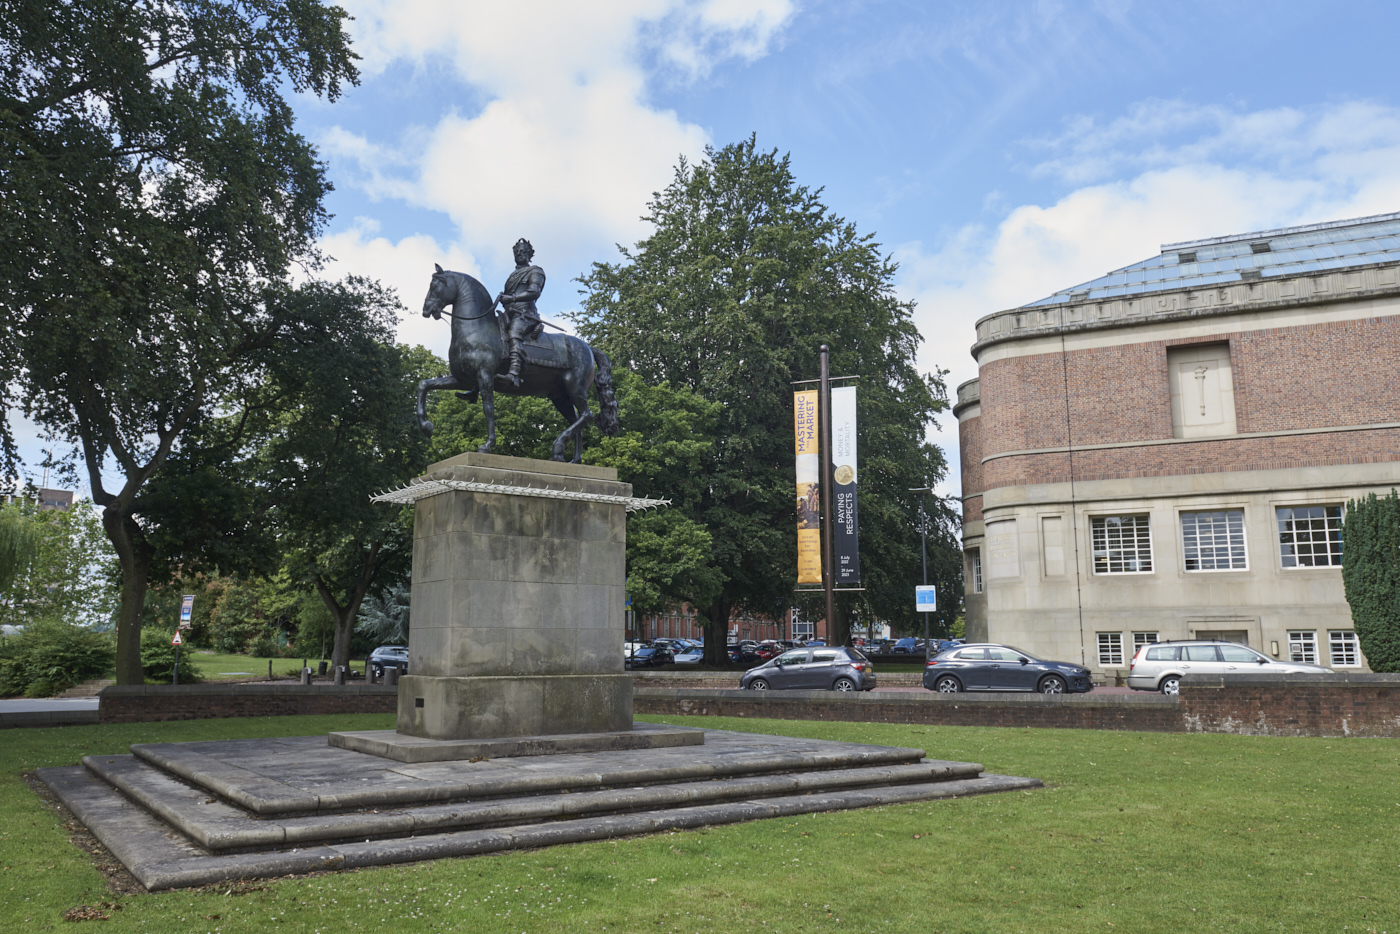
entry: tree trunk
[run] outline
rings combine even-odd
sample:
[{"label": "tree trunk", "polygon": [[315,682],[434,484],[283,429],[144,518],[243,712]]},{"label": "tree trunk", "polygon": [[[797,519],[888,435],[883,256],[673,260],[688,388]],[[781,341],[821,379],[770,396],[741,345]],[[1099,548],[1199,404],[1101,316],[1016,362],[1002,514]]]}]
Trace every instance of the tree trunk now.
[{"label": "tree trunk", "polygon": [[730,610],[729,602],[721,596],[715,600],[706,611],[704,661],[706,665],[721,667],[728,665],[727,639]]},{"label": "tree trunk", "polygon": [[375,577],[377,560],[382,544],[376,541],[364,554],[360,575],[343,608],[317,570],[315,577],[315,587],[335,620],[335,635],[331,661],[331,669],[349,666],[353,625],[361,605]]},{"label": "tree trunk", "polygon": [[147,591],[151,551],[142,539],[139,528],[131,517],[110,506],[104,509],[102,517],[104,528],[117,553],[121,574],[121,599],[117,625],[117,639],[115,665],[115,679],[117,684],[144,684],[144,675],[141,662],[141,636],[145,595]]}]

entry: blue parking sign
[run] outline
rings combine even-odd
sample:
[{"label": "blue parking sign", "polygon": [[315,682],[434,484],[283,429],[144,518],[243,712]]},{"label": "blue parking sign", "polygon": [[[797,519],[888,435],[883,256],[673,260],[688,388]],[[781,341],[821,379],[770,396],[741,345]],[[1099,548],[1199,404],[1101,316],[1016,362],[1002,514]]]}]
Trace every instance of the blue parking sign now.
[{"label": "blue parking sign", "polygon": [[916,612],[937,612],[936,599],[936,591],[934,586],[916,586]]}]

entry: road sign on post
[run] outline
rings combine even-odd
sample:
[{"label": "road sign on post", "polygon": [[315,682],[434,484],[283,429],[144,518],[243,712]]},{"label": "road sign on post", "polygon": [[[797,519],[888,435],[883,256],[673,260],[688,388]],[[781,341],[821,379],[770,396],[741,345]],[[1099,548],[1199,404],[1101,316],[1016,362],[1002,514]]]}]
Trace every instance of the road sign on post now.
[{"label": "road sign on post", "polygon": [[183,641],[181,635],[177,629],[171,641],[171,646],[179,646],[183,644]]},{"label": "road sign on post", "polygon": [[172,674],[172,685],[178,685],[178,674],[180,655],[180,647],[183,642],[179,629],[177,628],[171,641],[171,645],[175,647],[175,662]]},{"label": "road sign on post", "polygon": [[936,591],[935,586],[916,586],[915,591],[917,612],[937,612],[936,599]]}]

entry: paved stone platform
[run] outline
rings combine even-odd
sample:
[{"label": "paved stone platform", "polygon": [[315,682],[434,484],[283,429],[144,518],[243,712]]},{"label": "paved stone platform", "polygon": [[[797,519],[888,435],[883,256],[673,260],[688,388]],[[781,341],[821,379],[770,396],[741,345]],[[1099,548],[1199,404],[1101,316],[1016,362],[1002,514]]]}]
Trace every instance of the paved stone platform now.
[{"label": "paved stone platform", "polygon": [[788,815],[1038,787],[1039,780],[984,774],[980,764],[927,759],[920,750],[705,730],[704,744],[654,749],[407,764],[328,745],[325,737],[134,745],[131,755],[87,756],[81,766],[41,769],[38,777],[148,889],[177,888],[245,878],[394,863],[584,841]]},{"label": "paved stone platform", "polygon": [[673,727],[637,722],[632,730],[614,732],[512,737],[467,740],[422,738],[390,730],[329,733],[328,740],[331,746],[410,763],[510,757],[522,757],[612,751],[628,751],[704,744],[704,731],[696,728]]}]

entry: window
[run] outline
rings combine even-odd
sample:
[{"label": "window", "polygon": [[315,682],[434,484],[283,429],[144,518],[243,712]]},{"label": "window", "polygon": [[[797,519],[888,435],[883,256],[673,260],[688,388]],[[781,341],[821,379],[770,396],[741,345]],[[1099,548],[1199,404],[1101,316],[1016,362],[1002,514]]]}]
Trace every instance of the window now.
[{"label": "window", "polygon": [[1329,635],[1331,662],[1333,667],[1360,667],[1359,649],[1354,631],[1330,631]]},{"label": "window", "polygon": [[1154,644],[1159,641],[1157,632],[1152,631],[1150,632],[1133,632],[1133,653],[1135,658],[1140,649],[1145,645]]},{"label": "window", "polygon": [[1093,568],[1095,574],[1134,573],[1150,573],[1152,569],[1151,545],[1148,516],[1144,515],[1095,517],[1091,521],[1093,548]]},{"label": "window", "polygon": [[794,650],[783,654],[777,661],[777,665],[785,666],[805,664],[807,659],[807,650]]},{"label": "window", "polygon": [[1309,631],[1289,631],[1288,636],[1288,644],[1289,658],[1293,662],[1316,664],[1317,660],[1317,650],[1316,633]]},{"label": "window", "polygon": [[810,621],[794,620],[792,624],[793,639],[808,639],[812,637],[814,632],[814,624]]},{"label": "window", "polygon": [[824,652],[819,650],[813,653],[812,664],[823,663],[831,663],[837,661],[838,657],[838,653],[834,651],[828,651]]},{"label": "window", "polygon": [[975,648],[960,651],[952,657],[961,660],[987,660],[987,650],[984,648]]},{"label": "window", "polygon": [[982,567],[980,549],[974,549],[969,552],[970,559],[973,593],[983,593]]},{"label": "window", "polygon": [[1257,664],[1261,656],[1252,650],[1242,645],[1223,645],[1218,647],[1223,661],[1228,662]]},{"label": "window", "polygon": [[1188,645],[1183,647],[1183,660],[1195,662],[1210,662],[1219,661],[1215,645]]},{"label": "window", "polygon": [[1178,660],[1180,651],[1180,646],[1155,646],[1148,649],[1146,656],[1146,660],[1151,661],[1173,661]]},{"label": "window", "polygon": [[1121,666],[1123,662],[1123,641],[1121,633],[1111,633],[1101,632],[1097,634],[1098,646],[1098,665],[1103,666]]},{"label": "window", "polygon": [[1247,566],[1242,509],[1206,512],[1181,512],[1182,536],[1186,571],[1245,570]]},{"label": "window", "polygon": [[1340,566],[1342,562],[1342,506],[1329,506],[1280,507],[1276,509],[1282,568],[1334,566]]}]

